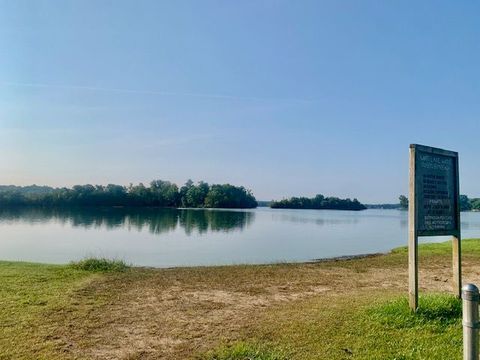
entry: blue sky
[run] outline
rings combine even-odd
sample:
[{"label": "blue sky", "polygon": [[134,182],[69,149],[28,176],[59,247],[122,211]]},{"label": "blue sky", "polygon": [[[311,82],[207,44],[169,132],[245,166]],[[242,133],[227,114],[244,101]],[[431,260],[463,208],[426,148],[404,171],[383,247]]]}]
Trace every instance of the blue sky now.
[{"label": "blue sky", "polygon": [[243,185],[252,189],[258,199],[277,199],[285,196],[322,194],[357,198],[364,202],[393,202],[408,189],[408,144],[419,143],[460,151],[462,193],[480,197],[478,156],[480,152],[480,3],[471,1],[240,1],[0,1],[0,183],[66,185],[81,183],[138,183],[157,178],[182,183],[189,179]]}]

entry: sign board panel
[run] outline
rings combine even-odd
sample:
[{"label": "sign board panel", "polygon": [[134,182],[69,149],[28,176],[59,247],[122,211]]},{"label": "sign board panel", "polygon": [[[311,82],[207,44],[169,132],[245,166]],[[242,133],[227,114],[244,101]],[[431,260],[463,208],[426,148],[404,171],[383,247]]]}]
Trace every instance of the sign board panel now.
[{"label": "sign board panel", "polygon": [[453,288],[456,295],[460,297],[461,289],[461,257],[460,224],[459,179],[458,153],[431,147],[413,144],[410,148],[410,181],[409,204],[409,239],[408,244],[409,272],[409,303],[412,310],[416,311],[418,307],[418,236],[429,236],[452,235]]},{"label": "sign board panel", "polygon": [[411,145],[415,150],[415,191],[416,227],[418,236],[455,235],[459,232],[459,200],[458,177],[458,153],[419,145]]}]

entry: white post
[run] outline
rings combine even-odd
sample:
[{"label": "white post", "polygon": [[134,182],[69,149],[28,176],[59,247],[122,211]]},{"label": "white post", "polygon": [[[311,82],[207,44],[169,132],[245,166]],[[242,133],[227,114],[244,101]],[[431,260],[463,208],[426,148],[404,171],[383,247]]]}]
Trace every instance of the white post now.
[{"label": "white post", "polygon": [[418,305],[418,242],[417,225],[416,221],[417,217],[416,196],[415,153],[415,148],[410,147],[409,194],[409,206],[408,210],[409,224],[408,255],[408,264],[409,286],[409,306],[412,311],[417,311]]},{"label": "white post", "polygon": [[461,298],[462,286],[462,282],[461,259],[461,246],[460,231],[458,235],[454,236],[452,240],[452,253],[453,257],[452,261],[453,267],[453,292],[457,298]]},{"label": "white post", "polygon": [[474,284],[467,284],[462,289],[462,297],[463,303],[462,307],[463,315],[463,346],[464,360],[478,360],[479,358],[479,309],[479,289]]}]

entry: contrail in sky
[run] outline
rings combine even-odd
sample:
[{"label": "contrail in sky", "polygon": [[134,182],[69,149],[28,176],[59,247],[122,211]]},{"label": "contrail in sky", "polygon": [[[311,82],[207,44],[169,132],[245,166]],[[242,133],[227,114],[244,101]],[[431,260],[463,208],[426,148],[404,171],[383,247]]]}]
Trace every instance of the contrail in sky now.
[{"label": "contrail in sky", "polygon": [[312,103],[316,101],[313,99],[285,98],[252,97],[235,96],[229,95],[182,92],[157,91],[147,90],[139,90],[119,88],[108,88],[88,86],[68,85],[60,85],[37,83],[7,82],[2,82],[5,86],[18,87],[43,88],[48,88],[70,90],[84,90],[88,91],[111,92],[116,93],[139,94],[167,96],[191,97],[216,99],[235,100],[268,101],[288,101],[293,102]]}]

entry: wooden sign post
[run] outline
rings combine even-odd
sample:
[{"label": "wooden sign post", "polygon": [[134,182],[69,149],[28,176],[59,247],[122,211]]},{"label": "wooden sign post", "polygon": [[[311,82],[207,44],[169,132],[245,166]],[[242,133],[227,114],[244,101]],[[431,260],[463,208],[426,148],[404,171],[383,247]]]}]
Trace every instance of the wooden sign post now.
[{"label": "wooden sign post", "polygon": [[409,239],[408,243],[409,281],[409,301],[410,307],[414,312],[418,307],[418,236],[440,236],[449,235],[453,236],[452,244],[453,260],[453,290],[456,296],[461,297],[461,255],[459,181],[458,153],[431,147],[413,144],[410,148],[410,172],[409,195]]}]

